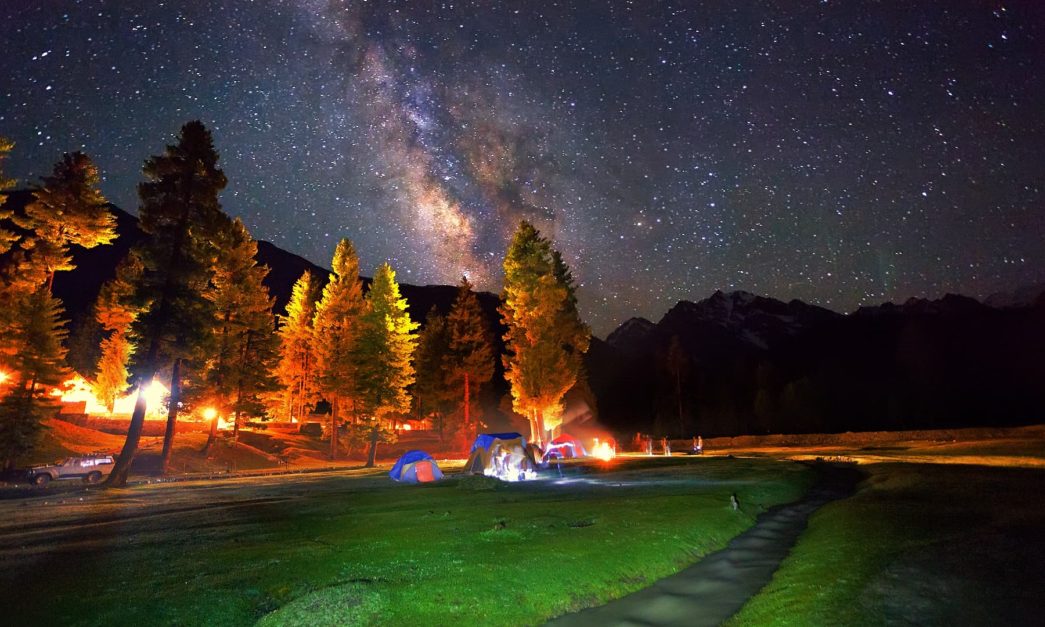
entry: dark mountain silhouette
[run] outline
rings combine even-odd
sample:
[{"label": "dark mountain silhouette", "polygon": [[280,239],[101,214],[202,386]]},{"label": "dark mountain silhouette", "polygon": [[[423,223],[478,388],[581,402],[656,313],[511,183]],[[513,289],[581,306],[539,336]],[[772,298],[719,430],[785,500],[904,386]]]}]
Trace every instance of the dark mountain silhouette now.
[{"label": "dark mountain silhouette", "polygon": [[[628,320],[602,343],[594,343],[587,362],[593,390],[599,401],[601,421],[618,429],[684,436],[779,432],[830,432],[1039,423],[1045,404],[1045,293],[1033,298],[1021,292],[1023,304],[998,309],[963,296],[949,294],[938,300],[917,299],[862,308],[846,316],[794,300],[788,303],[743,292],[717,293],[698,303],[682,301],[655,324],[641,319]],[[676,369],[682,384],[682,417],[679,413],[675,384]],[[681,350],[681,359],[669,355],[673,341]]]}]

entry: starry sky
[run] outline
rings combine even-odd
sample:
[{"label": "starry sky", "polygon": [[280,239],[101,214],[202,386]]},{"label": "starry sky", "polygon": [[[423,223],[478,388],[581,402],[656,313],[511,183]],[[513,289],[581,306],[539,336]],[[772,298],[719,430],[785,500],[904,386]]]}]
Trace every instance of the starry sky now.
[{"label": "starry sky", "polygon": [[978,297],[1045,279],[1045,2],[1013,2],[713,1],[501,2],[298,0],[34,0],[0,0],[0,134],[17,142],[4,170],[24,184],[46,173],[64,151],[84,150],[100,165],[108,199],[134,212],[142,161],[162,150],[185,121],[199,118],[212,130],[229,183],[221,199],[229,214],[241,216],[254,234],[327,267],[337,239],[353,238],[365,269],[390,260],[404,283],[453,283],[465,272],[480,289],[499,291],[501,262],[508,237],[520,219],[532,220],[562,251],[578,282],[582,313],[600,337],[633,314],[656,320],[680,299],[700,300],[716,289],[742,289],[786,300],[797,298],[844,312],[864,304],[957,292]]}]

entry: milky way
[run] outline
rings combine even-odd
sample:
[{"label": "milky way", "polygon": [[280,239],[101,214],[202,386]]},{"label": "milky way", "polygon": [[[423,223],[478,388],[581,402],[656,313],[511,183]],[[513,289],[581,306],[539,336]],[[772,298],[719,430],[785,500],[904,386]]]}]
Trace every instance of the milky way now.
[{"label": "milky way", "polygon": [[388,259],[407,283],[452,283],[465,273],[482,288],[497,291],[505,243],[518,220],[528,218],[557,242],[579,281],[582,311],[599,335],[633,314],[655,319],[680,299],[701,299],[715,289],[744,289],[784,299],[797,298],[844,311],[869,303],[959,292],[975,296],[1045,280],[1045,215],[1041,189],[1045,168],[1045,10],[1033,0],[1018,3],[716,2],[645,3],[236,1],[187,2],[43,1],[0,5],[6,28],[0,36],[0,133],[17,142],[6,173],[32,182],[68,149],[92,154],[105,175],[103,190],[116,203],[133,211],[142,160],[161,150],[184,121],[198,117],[212,128],[230,184],[222,199],[228,212],[241,216],[256,235],[326,266],[338,237],[354,239],[366,269]]}]

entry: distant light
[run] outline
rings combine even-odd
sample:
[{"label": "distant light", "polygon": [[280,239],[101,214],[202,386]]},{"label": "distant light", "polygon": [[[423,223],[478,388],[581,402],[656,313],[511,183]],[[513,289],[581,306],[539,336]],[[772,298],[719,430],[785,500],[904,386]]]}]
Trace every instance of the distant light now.
[{"label": "distant light", "polygon": [[217,415],[217,409],[210,407],[203,409],[203,415],[206,420],[213,420]]},{"label": "distant light", "polygon": [[0,372],[0,384],[3,384],[7,382],[9,378],[9,374],[7,372],[1,371]]}]

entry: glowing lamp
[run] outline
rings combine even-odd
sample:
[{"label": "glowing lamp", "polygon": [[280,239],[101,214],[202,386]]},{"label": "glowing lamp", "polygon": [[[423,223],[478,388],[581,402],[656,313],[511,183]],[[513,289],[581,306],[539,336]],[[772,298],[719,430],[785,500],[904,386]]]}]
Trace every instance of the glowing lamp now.
[{"label": "glowing lamp", "polygon": [[203,409],[203,415],[206,420],[213,420],[217,415],[217,410],[211,407]]}]

